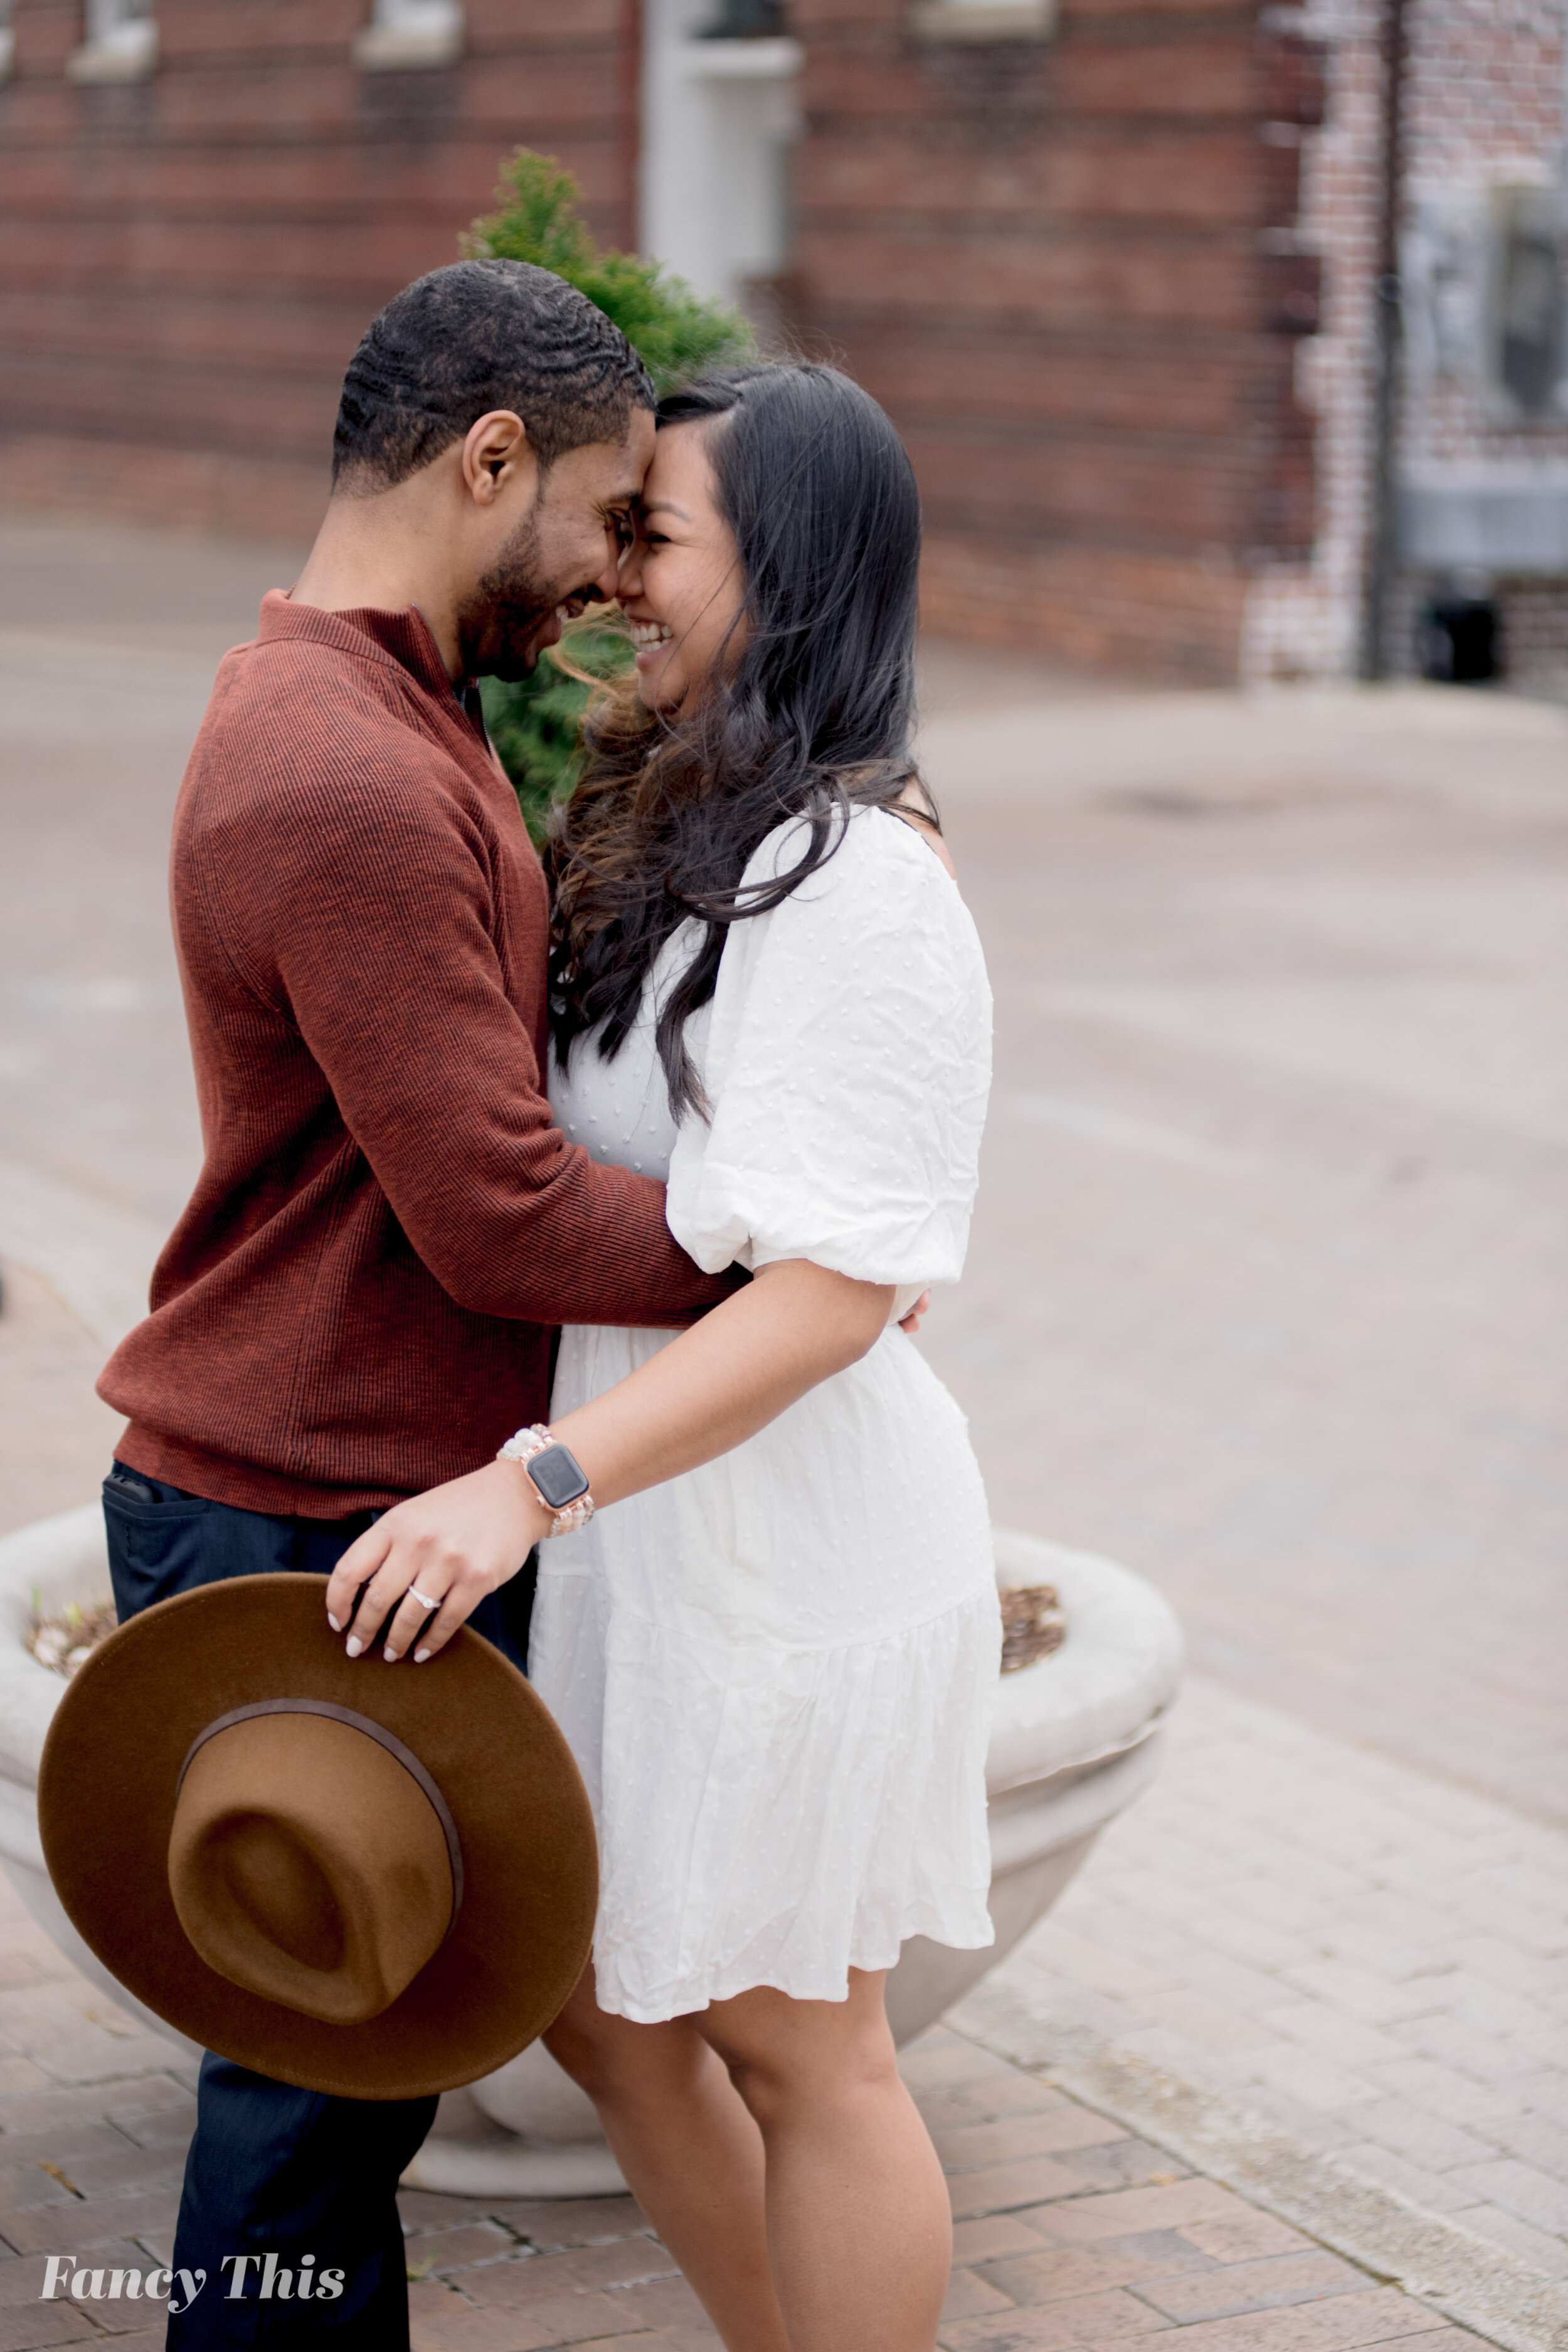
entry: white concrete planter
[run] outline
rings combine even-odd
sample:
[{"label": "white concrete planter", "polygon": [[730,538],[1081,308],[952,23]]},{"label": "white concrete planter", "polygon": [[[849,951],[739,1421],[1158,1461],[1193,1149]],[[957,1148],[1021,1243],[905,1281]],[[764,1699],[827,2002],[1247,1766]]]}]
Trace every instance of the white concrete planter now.
[{"label": "white concrete planter", "polygon": [[[1050,1582],[1059,1591],[1069,1633],[1061,1650],[999,1681],[988,1762],[995,1944],[979,1952],[957,1952],[913,1938],[889,1980],[889,2010],[899,2042],[911,2040],[994,1966],[1048,1909],[1084,1861],[1099,1832],[1146,1788],[1157,1766],[1163,1718],[1177,1692],[1182,1664],[1181,1633],[1170,1607],[1143,1580],[1114,1563],[1001,1529],[995,1535],[998,1582],[1005,1587]],[[37,1829],[35,1791],[41,1746],[64,1683],[33,1659],[24,1644],[34,1612],[110,1597],[101,1512],[95,1504],[0,1538],[0,1859],[39,1923],[84,1974],[160,2035],[181,2040],[121,1988],[71,1929],[47,1878]],[[538,2044],[466,2094],[454,2094],[405,2178],[410,2185],[466,2195],[569,2197],[617,2192],[624,2185],[588,2102]]]},{"label": "white concrete planter", "polygon": [[44,1740],[66,1683],[34,1659],[25,1644],[36,1613],[52,1616],[71,1601],[98,1604],[112,1600],[101,1507],[95,1503],[18,1530],[0,1540],[0,1861],[30,1910],[58,1948],[92,1982],[151,2031],[194,2054],[195,2048],[136,2000],[85,1946],[63,1911],[47,1874],[37,1824],[36,1787]]}]

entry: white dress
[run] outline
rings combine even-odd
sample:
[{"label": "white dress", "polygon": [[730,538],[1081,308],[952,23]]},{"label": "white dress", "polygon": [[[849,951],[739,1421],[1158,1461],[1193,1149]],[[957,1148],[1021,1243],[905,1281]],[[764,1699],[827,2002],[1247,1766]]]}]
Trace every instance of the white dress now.
[{"label": "white dress", "polygon": [[[989,1079],[991,1002],[975,928],[931,847],[900,817],[860,809],[827,864],[777,908],[731,928],[712,1002],[686,1028],[712,1114],[674,1123],[652,1035],[656,1005],[699,941],[695,925],[672,938],[646,989],[638,1024],[611,1062],[584,1038],[550,1087],[561,1128],[598,1159],[668,1178],[670,1230],[703,1268],[800,1258],[897,1291],[889,1327],[862,1360],[822,1383],[728,1455],[602,1511],[584,1531],[543,1545],[529,1670],[583,1769],[600,1833],[602,1889],[594,1954],[602,2008],[654,2022],[765,1984],[799,1999],[844,2000],[847,1969],[884,1969],[914,1934],[963,1948],[990,1943],[984,1764],[1001,1638],[984,1496],[961,1412],[896,1321],[923,1286],[956,1281],[964,1254]],[[563,1337],[551,1407],[557,1419],[623,1378],[675,1336],[625,1328],[568,1327]],[[748,882],[796,862],[805,834],[794,824],[771,835],[746,868]]]}]

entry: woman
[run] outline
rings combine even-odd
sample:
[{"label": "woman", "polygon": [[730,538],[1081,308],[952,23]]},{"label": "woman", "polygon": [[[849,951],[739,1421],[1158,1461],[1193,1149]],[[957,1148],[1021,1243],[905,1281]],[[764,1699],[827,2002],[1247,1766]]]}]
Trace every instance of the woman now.
[{"label": "woman", "polygon": [[[687,1333],[571,1328],[563,1334],[549,1437],[579,1463],[603,1515],[543,1549],[530,1670],[584,1769],[600,1832],[603,1889],[593,1965],[547,2039],[595,2101],[626,2175],[732,2352],[930,2352],[951,2259],[947,2203],[936,2158],[895,2070],[882,1979],[910,1934],[964,1948],[989,1943],[984,1766],[999,1635],[984,1498],[961,1414],[898,1325],[928,1284],[957,1279],[966,1238],[989,1070],[989,999],[979,947],[909,751],[920,519],[908,457],[877,404],[829,368],[736,369],[668,401],[620,598],[637,645],[635,685],[611,691],[589,726],[589,767],[552,845],[556,929],[553,1101],[563,1129],[596,1156],[668,1177],[670,1229],[700,1265],[748,1265],[754,1280]],[[327,1602],[360,1642],[396,1606],[385,1654],[426,1656],[556,1521],[518,1462],[505,1460],[391,1512],[344,1557]],[[491,1566],[477,1582],[444,1564],[454,1535]]]}]

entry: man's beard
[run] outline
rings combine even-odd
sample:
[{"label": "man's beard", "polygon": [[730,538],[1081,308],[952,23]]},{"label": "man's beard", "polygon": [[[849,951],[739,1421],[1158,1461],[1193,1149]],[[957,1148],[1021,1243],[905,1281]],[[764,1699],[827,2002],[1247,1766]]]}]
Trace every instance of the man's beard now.
[{"label": "man's beard", "polygon": [[585,593],[584,583],[558,583],[549,578],[536,515],[531,514],[521,522],[492,569],[481,579],[470,604],[458,615],[459,642],[466,672],[517,680],[531,674],[537,665],[541,636],[549,631],[559,605]]}]

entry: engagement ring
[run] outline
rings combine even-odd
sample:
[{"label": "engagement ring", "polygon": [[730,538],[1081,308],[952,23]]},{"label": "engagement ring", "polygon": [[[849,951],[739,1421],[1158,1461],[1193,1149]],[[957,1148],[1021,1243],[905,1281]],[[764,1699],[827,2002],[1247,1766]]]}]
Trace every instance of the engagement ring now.
[{"label": "engagement ring", "polygon": [[440,1604],[439,1599],[431,1599],[426,1597],[415,1587],[411,1586],[408,1590],[408,1597],[413,1599],[428,1612],[437,1609]]}]

